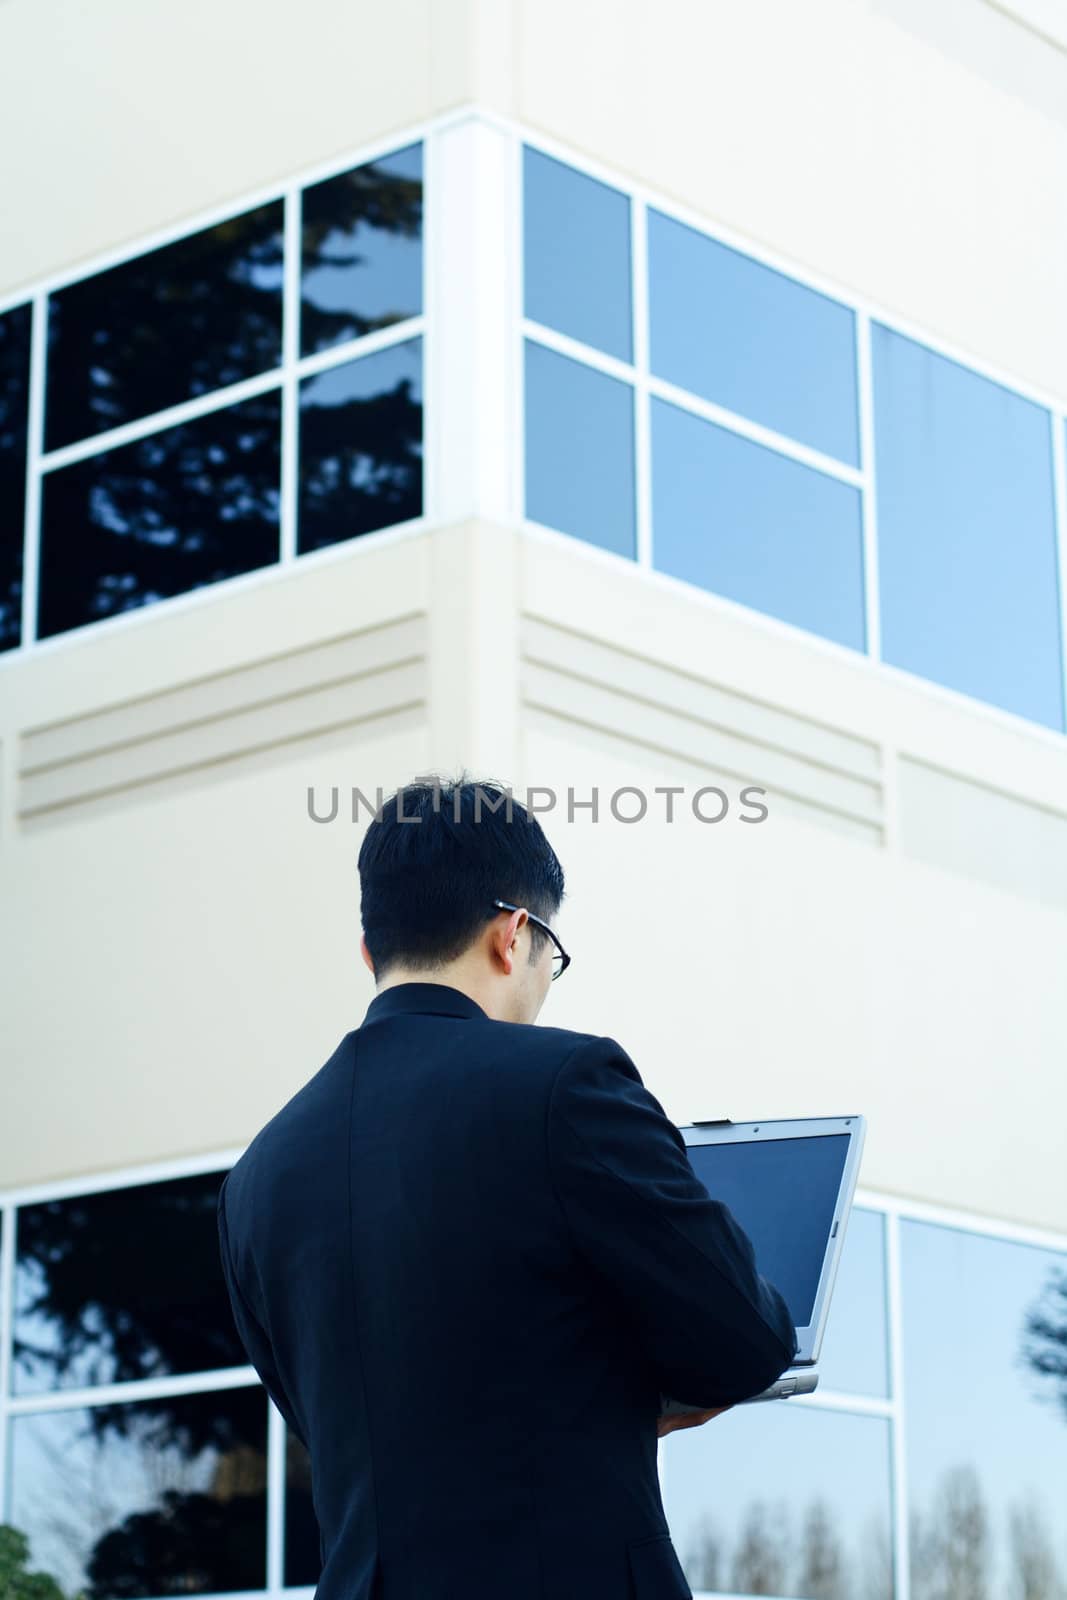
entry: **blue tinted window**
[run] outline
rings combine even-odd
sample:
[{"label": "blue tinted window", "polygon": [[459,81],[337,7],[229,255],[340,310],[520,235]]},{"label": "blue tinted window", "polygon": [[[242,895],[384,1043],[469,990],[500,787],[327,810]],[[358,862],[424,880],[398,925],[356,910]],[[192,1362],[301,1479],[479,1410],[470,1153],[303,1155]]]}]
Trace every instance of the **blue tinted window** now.
[{"label": "blue tinted window", "polygon": [[415,339],[336,367],[302,382],[300,389],[300,475],[298,549],[300,553],[422,515],[422,379],[421,340]]},{"label": "blue tinted window", "polygon": [[525,366],[526,445],[526,517],[632,558],[636,552],[634,481],[633,389],[628,385],[527,340]]},{"label": "blue tinted window", "polygon": [[0,651],[17,646],[20,642],[26,474],[31,305],[26,304],[0,315]]},{"label": "blue tinted window", "polygon": [[524,263],[526,316],[627,362],[632,358],[630,242],[630,202],[626,195],[528,147],[524,149]]},{"label": "blue tinted window", "polygon": [[878,324],[872,324],[878,514],[879,580],[883,659],[930,679],[1059,730],[1064,724],[1049,413],[1007,389]]},{"label": "blue tinted window", "polygon": [[818,1364],[821,1389],[884,1397],[889,1395],[884,1219],[880,1213],[855,1206],[850,1214]]},{"label": "blue tinted window", "polygon": [[672,1432],[665,1441],[663,1501],[674,1542],[693,1589],[741,1595],[789,1596],[801,1600],[886,1600],[892,1595],[890,1429],[887,1419],[821,1410],[789,1401],[736,1406],[704,1426]]},{"label": "blue tinted window", "polygon": [[279,552],[280,394],[277,390],[199,417],[46,474],[43,478],[38,637],[43,637],[276,562]]},{"label": "blue tinted window", "polygon": [[308,355],[422,312],[422,146],[417,144],[305,189],[302,198],[301,354]]},{"label": "blue tinted window", "polygon": [[913,1595],[987,1597],[1063,1594],[1067,1576],[1064,1512],[1067,1498],[1067,1254],[928,1223],[901,1222],[901,1286],[908,1487]]},{"label": "blue tinted window", "polygon": [[859,464],[854,313],[849,308],[654,210],[649,210],[650,366],[657,376],[849,464]]},{"label": "blue tinted window", "polygon": [[865,649],[861,506],[860,491],[655,398],[652,403],[653,552],[656,568],[858,650]]}]

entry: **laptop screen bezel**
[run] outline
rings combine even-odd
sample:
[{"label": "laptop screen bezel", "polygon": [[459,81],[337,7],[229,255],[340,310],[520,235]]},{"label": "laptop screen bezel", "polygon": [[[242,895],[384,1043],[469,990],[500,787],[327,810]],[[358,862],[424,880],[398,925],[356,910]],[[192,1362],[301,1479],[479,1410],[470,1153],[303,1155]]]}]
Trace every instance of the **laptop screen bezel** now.
[{"label": "laptop screen bezel", "polygon": [[861,1114],[841,1117],[787,1119],[707,1124],[692,1123],[678,1127],[688,1147],[845,1134],[849,1140],[833,1210],[833,1217],[828,1233],[810,1323],[796,1328],[798,1347],[792,1367],[811,1366],[818,1360],[857,1181],[867,1121]]}]

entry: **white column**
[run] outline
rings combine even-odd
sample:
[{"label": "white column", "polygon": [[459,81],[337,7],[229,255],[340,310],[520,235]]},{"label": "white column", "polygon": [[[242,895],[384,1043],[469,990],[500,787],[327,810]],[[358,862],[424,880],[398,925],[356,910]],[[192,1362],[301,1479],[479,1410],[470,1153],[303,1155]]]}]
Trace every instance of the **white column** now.
[{"label": "white column", "polygon": [[519,519],[519,353],[515,313],[520,266],[518,139],[473,112],[430,135],[427,153],[427,261],[428,323],[426,362],[428,515],[435,521],[448,523],[472,516],[513,524]]},{"label": "white column", "polygon": [[426,417],[427,515],[433,524],[430,593],[430,764],[450,776],[463,766],[476,778],[495,778],[519,788],[519,553],[517,527],[521,514],[521,353],[518,330],[520,153],[518,138],[472,111],[434,132],[428,142]]}]

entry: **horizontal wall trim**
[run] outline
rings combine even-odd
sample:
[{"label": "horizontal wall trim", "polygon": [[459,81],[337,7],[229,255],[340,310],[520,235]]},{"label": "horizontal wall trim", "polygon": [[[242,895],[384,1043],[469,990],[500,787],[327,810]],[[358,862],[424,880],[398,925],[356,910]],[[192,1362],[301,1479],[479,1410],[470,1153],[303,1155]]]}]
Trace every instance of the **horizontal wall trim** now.
[{"label": "horizontal wall trim", "polygon": [[757,785],[801,802],[813,818],[824,812],[829,825],[843,817],[860,823],[873,843],[882,839],[883,801],[880,746],[739,693],[526,614],[522,620],[522,697],[525,704],[564,721],[586,725]]},{"label": "horizontal wall trim", "polygon": [[[738,790],[753,779],[725,771],[701,759],[692,758],[639,737],[577,720],[572,716],[528,704],[524,716],[524,729],[553,738],[572,741],[579,735],[583,750],[598,748],[611,759],[632,764],[640,757],[646,765],[669,766],[672,779],[689,783],[693,790],[705,786],[724,787],[732,807],[739,798]],[[805,800],[777,786],[760,799],[768,808],[769,817],[783,816],[831,829],[839,835],[855,837],[876,847],[884,843],[883,827],[880,823],[865,822],[851,814]],[[611,796],[601,794],[602,803],[607,809]],[[655,805],[665,807],[665,800],[656,800]],[[650,800],[649,815],[655,814]]]},{"label": "horizontal wall trim", "polygon": [[290,652],[263,658],[226,672],[201,677],[163,691],[99,708],[82,716],[24,731],[20,738],[16,812],[21,823],[64,812],[105,795],[114,796],[196,771],[233,770],[233,762],[428,704],[428,622],[424,613],[413,614]]}]

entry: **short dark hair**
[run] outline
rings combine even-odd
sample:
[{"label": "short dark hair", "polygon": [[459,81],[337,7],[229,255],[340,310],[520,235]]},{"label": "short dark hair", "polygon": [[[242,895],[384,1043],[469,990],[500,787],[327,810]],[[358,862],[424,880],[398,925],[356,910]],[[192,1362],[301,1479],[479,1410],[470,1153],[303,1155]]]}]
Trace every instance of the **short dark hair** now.
[{"label": "short dark hair", "polygon": [[[492,902],[496,897],[524,907],[547,922],[557,912],[564,895],[564,872],[537,819],[496,780],[447,779],[430,773],[402,786],[381,803],[368,828],[358,855],[363,932],[378,980],[395,964],[423,970],[460,957],[494,913]],[[531,962],[539,956],[548,935],[531,923]]]}]

